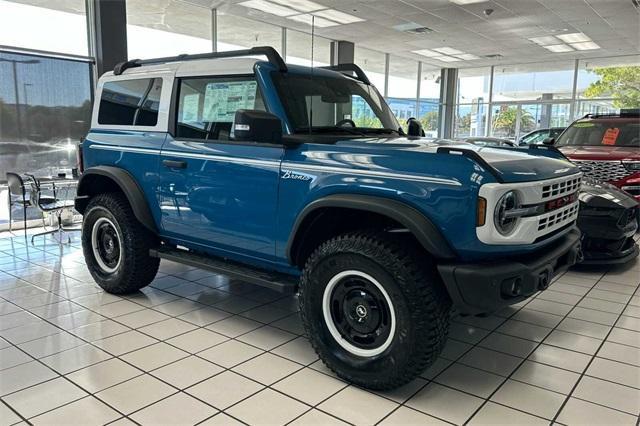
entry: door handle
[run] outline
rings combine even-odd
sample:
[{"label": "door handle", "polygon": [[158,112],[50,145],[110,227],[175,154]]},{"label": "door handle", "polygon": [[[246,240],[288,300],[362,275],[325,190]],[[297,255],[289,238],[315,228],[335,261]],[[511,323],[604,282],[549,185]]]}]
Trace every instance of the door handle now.
[{"label": "door handle", "polygon": [[162,162],[165,167],[170,168],[179,169],[183,169],[187,168],[187,162],[185,161],[167,160],[163,160]]}]

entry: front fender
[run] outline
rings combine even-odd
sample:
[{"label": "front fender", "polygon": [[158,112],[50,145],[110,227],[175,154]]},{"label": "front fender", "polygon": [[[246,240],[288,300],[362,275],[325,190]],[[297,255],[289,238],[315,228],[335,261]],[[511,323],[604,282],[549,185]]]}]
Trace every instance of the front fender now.
[{"label": "front fender", "polygon": [[436,258],[445,259],[455,259],[455,254],[437,227],[433,224],[429,218],[414,208],[402,202],[382,197],[358,194],[336,194],[323,197],[308,204],[297,217],[289,237],[286,248],[286,252],[290,262],[293,263],[296,242],[305,219],[316,210],[323,208],[344,208],[371,212],[386,216],[398,222],[409,230],[426,250]]},{"label": "front fender", "polygon": [[126,197],[133,211],[136,218],[140,223],[153,232],[157,234],[157,228],[149,207],[142,190],[131,174],[125,170],[121,168],[110,166],[97,166],[88,168],[84,171],[79,181],[75,201],[75,208],[79,213],[83,214],[91,197],[100,193],[109,192],[119,189]]}]

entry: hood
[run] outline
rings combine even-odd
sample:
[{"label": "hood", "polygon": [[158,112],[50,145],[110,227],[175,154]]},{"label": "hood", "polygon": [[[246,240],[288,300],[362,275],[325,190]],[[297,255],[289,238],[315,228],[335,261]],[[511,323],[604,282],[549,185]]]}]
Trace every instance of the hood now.
[{"label": "hood", "polygon": [[579,196],[580,203],[588,208],[601,209],[626,209],[638,206],[638,203],[630,196],[614,186],[607,183],[596,181],[592,179],[584,178]]},{"label": "hood", "polygon": [[[446,153],[436,153],[439,148],[448,147],[470,151],[478,155],[506,182],[524,182],[556,178],[576,173],[580,170],[572,163],[555,153],[541,149],[534,149],[483,147],[464,142],[438,139],[403,137],[395,138],[363,138],[351,139],[337,142],[335,146],[357,150],[378,151],[389,156],[389,150],[396,150],[409,153],[421,153],[446,156],[457,155]],[[469,157],[467,161],[476,161]],[[415,162],[415,155],[411,159]]]},{"label": "hood", "polygon": [[559,146],[558,149],[569,158],[573,160],[602,160],[606,161],[627,160],[640,160],[640,147],[633,147],[597,145],[599,146]]}]

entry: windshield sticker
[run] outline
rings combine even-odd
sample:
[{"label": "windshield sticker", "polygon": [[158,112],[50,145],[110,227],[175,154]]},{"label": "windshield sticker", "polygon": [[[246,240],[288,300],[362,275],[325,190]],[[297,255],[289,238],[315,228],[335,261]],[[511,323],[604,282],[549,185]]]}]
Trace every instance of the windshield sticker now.
[{"label": "windshield sticker", "polygon": [[583,123],[576,123],[572,126],[578,128],[582,128],[595,127],[595,125],[594,123],[587,122]]},{"label": "windshield sticker", "polygon": [[604,145],[615,145],[617,139],[620,132],[620,128],[610,128],[608,129],[607,129],[603,136],[602,143]]}]

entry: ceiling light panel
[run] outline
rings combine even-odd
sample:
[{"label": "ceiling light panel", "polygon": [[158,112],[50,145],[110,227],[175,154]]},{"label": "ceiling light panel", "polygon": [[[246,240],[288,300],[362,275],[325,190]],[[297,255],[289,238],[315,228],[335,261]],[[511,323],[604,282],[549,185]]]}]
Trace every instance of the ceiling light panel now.
[{"label": "ceiling light panel", "polygon": [[465,5],[470,4],[479,3],[487,1],[488,0],[448,0],[451,2],[460,5]]},{"label": "ceiling light panel", "polygon": [[290,8],[274,3],[264,0],[250,0],[238,4],[239,5],[275,15],[285,17],[297,14],[301,13],[300,12]]},{"label": "ceiling light panel", "polygon": [[440,54],[442,53],[437,52],[427,49],[423,49],[419,50],[415,50],[411,52],[427,57],[443,56]]},{"label": "ceiling light panel", "polygon": [[439,57],[434,57],[431,59],[435,59],[439,61],[446,62],[455,62],[463,60],[455,57],[445,56],[437,56]]},{"label": "ceiling light panel", "polygon": [[594,42],[590,41],[589,42],[573,43],[569,45],[577,50],[591,50],[600,49],[600,46]]},{"label": "ceiling light panel", "polygon": [[308,25],[312,25],[312,23],[317,27],[323,28],[328,27],[337,26],[341,24],[316,16],[314,21],[312,14],[303,14],[301,15],[296,15],[287,17],[287,19],[293,20],[295,21],[304,23]]},{"label": "ceiling light panel", "polygon": [[322,9],[326,9],[326,6],[321,5],[312,1],[306,0],[271,0],[272,2],[295,9],[302,12],[311,12],[316,11]]},{"label": "ceiling light panel", "polygon": [[572,33],[570,34],[565,34],[557,35],[556,37],[567,43],[574,43],[587,42],[592,41],[590,37],[589,37],[583,33]]},{"label": "ceiling light panel", "polygon": [[559,41],[553,36],[543,36],[541,37],[529,38],[529,40],[539,45],[544,46],[558,44]]},{"label": "ceiling light panel", "polygon": [[452,55],[456,55],[465,54],[462,51],[448,47],[444,47],[440,48],[434,48],[433,50],[442,53],[440,54]]},{"label": "ceiling light panel", "polygon": [[481,58],[477,56],[472,54],[466,53],[465,54],[459,55],[454,55],[458,58],[464,60],[477,60]]},{"label": "ceiling light panel", "polygon": [[555,53],[559,53],[570,52],[574,50],[573,48],[567,45],[563,44],[558,44],[560,45],[556,45],[544,46],[544,48],[550,51]]},{"label": "ceiling light panel", "polygon": [[331,9],[327,9],[315,12],[314,11],[314,15],[322,17],[343,24],[348,24],[357,22],[361,22],[365,21],[365,20],[355,16],[337,10]]}]

